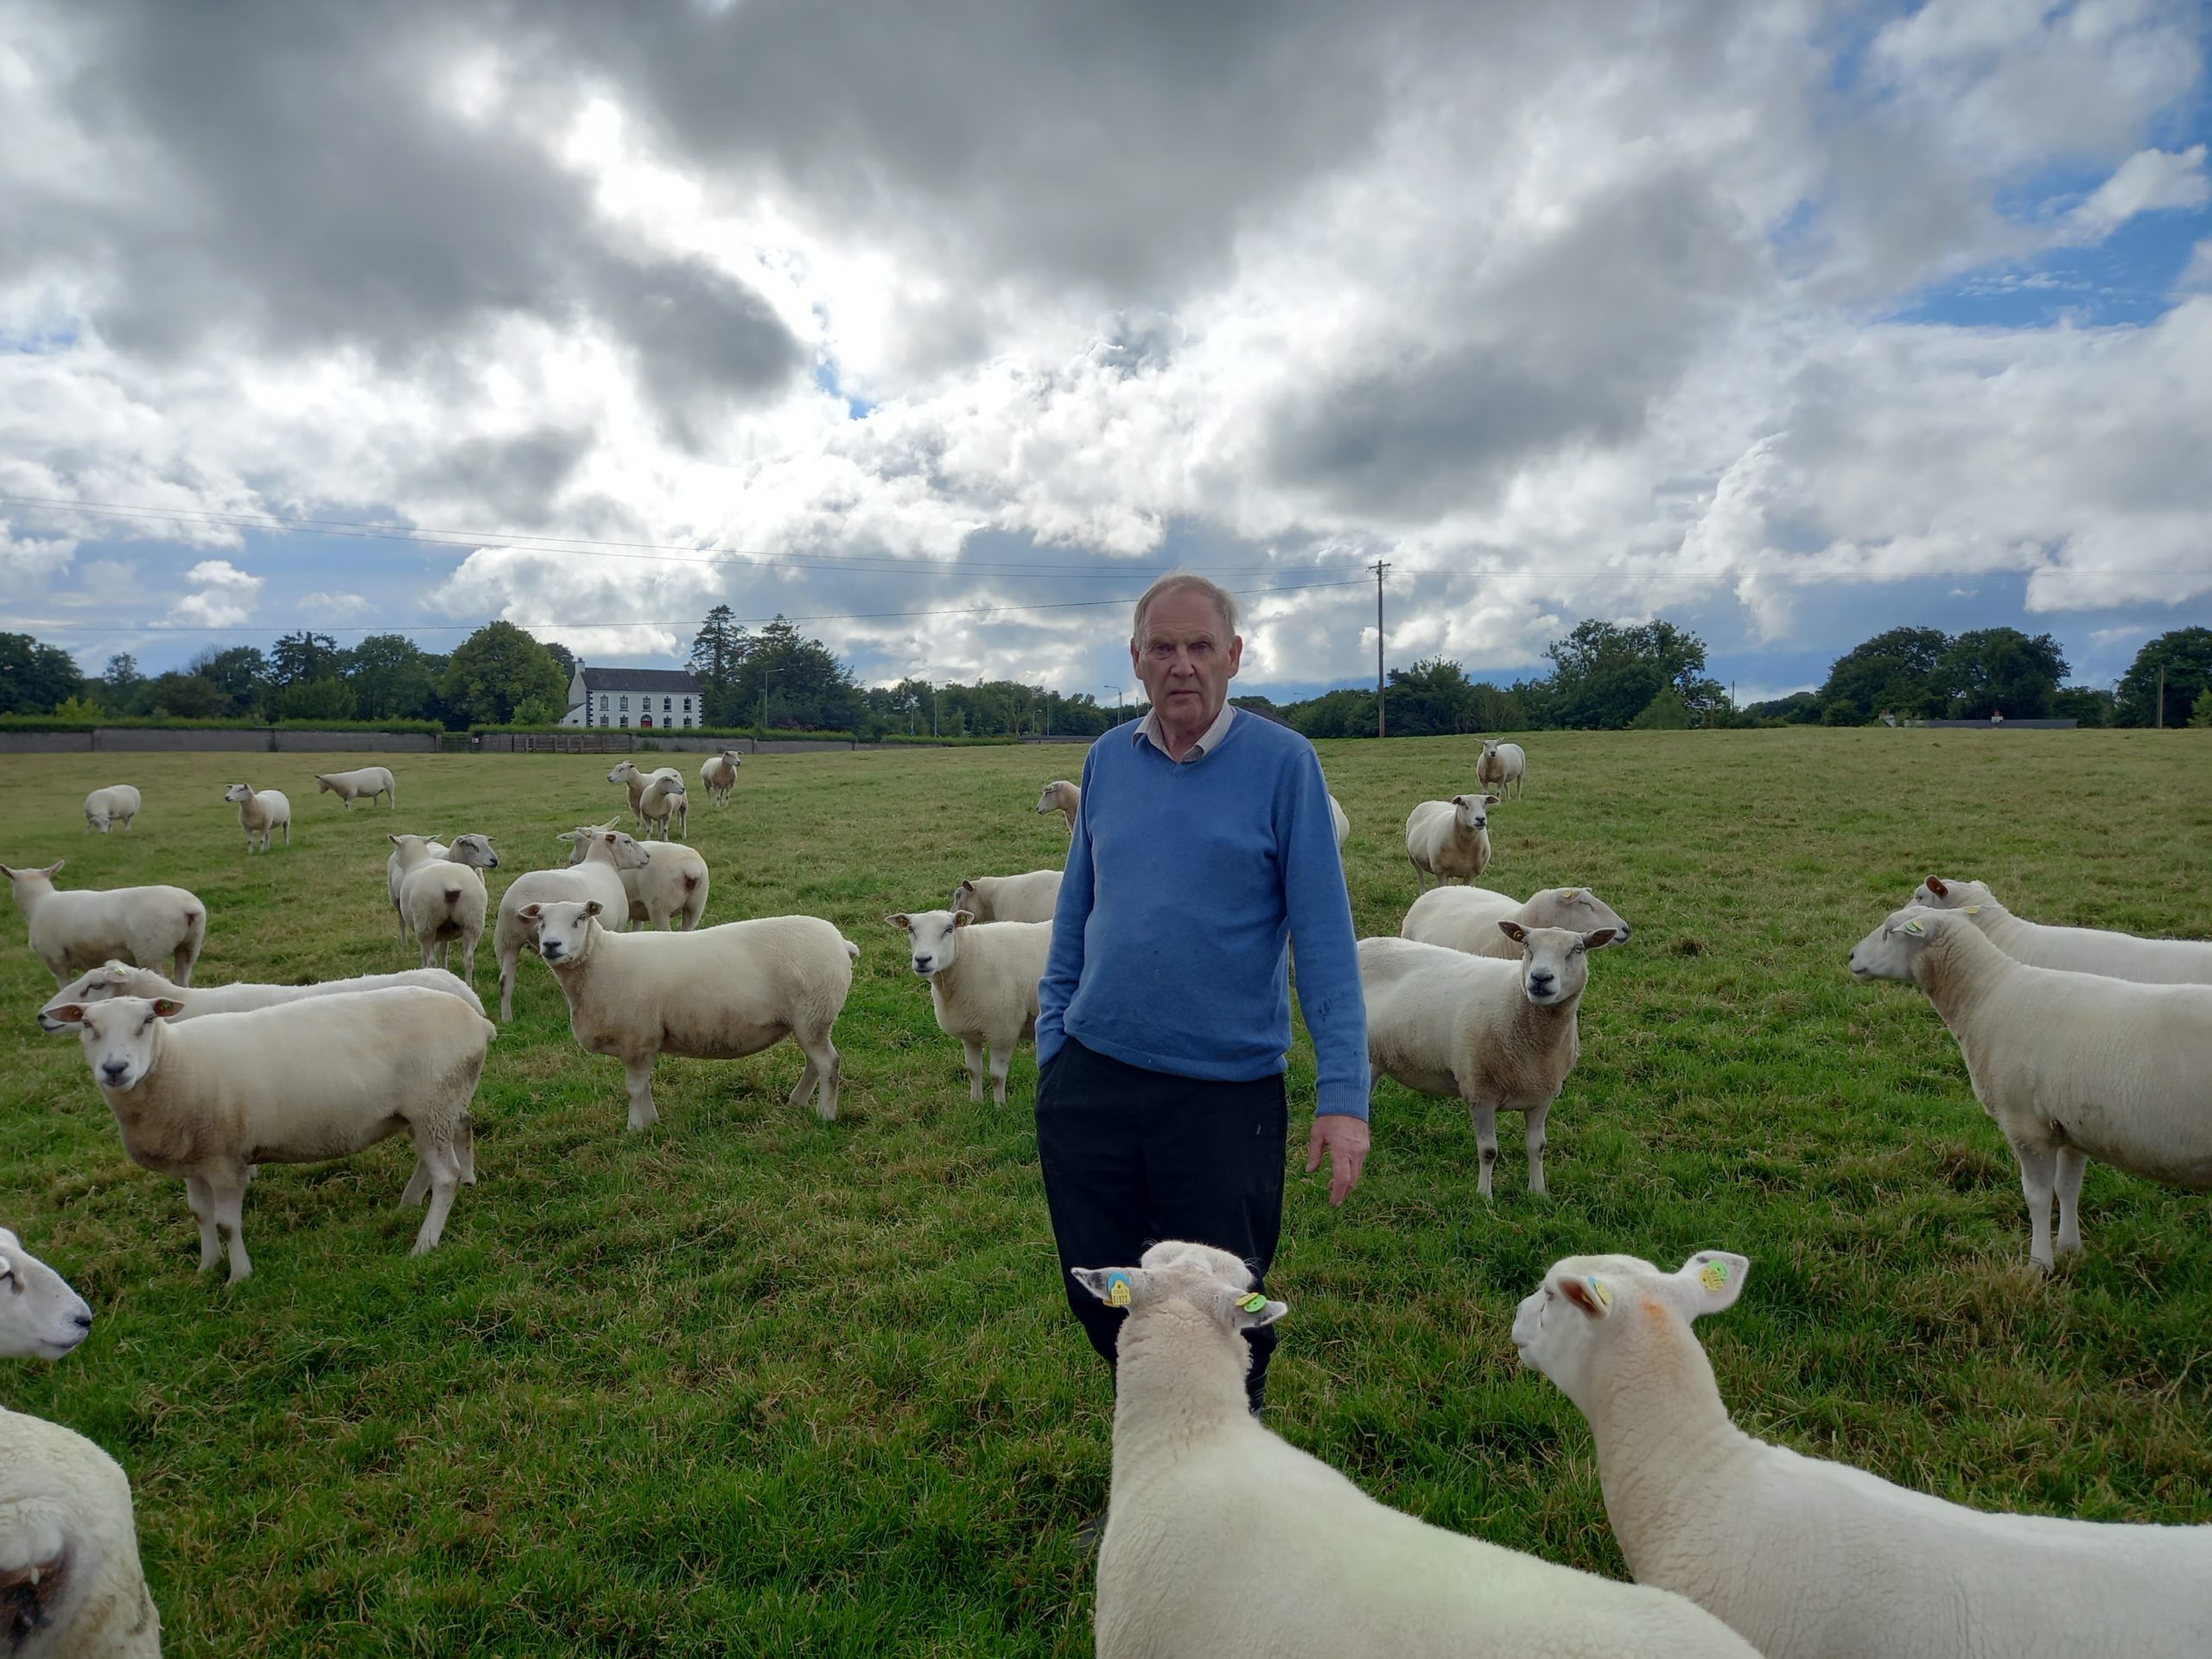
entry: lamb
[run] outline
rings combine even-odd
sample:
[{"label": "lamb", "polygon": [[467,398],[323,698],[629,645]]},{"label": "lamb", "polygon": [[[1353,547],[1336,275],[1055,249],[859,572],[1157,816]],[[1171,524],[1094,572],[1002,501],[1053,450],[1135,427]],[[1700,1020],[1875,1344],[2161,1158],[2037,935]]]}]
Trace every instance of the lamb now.
[{"label": "lamb", "polygon": [[2204,1655],[2212,1624],[2212,1526],[2120,1524],[1976,1510],[1891,1484],[1866,1471],[1758,1440],[1733,1427],[1692,1320],[1730,1308],[1742,1292],[1750,1264],[1741,1255],[1707,1249],[1671,1274],[1628,1255],[1573,1256],[1559,1262],[1517,1309],[1511,1336],[1523,1362],[1555,1382],[1590,1421],[1610,1522],[1637,1582],[1681,1593],[1720,1618],[1770,1659],[1836,1659],[1879,1654],[1902,1659],[1989,1659],[1993,1656],[2127,1655],[2130,1659],[2181,1659]]},{"label": "lamb", "polygon": [[1341,1474],[1262,1427],[1246,1407],[1247,1329],[1275,1322],[1287,1309],[1258,1292],[1243,1262],[1209,1246],[1172,1241],[1153,1244],[1135,1267],[1073,1268],[1075,1280],[1101,1300],[1128,1309],[1119,1340],[1109,1509],[1098,1555],[1095,1612],[1099,1659],[1268,1659],[1379,1655],[1419,1659],[1758,1659],[1751,1648],[1693,1603],[1664,1590],[1621,1584],[1427,1525],[1375,1502]]},{"label": "lamb", "polygon": [[1498,1153],[1495,1117],[1500,1109],[1524,1112],[1530,1193],[1547,1193],[1542,1161],[1548,1113],[1579,1058],[1578,1009],[1587,980],[1589,952],[1614,942],[1614,930],[1603,927],[1584,934],[1561,928],[1528,928],[1510,919],[1497,925],[1522,948],[1522,962],[1513,964],[1402,938],[1364,938],[1357,945],[1367,1014],[1371,1077],[1389,1077],[1419,1092],[1462,1098],[1468,1103],[1479,1146],[1478,1194],[1489,1200]]},{"label": "lamb", "polygon": [[1980,930],[2009,956],[2029,965],[2152,984],[2212,984],[2212,941],[2146,938],[2118,931],[2036,924],[2017,917],[1993,897],[1986,885],[1977,880],[1947,880],[1932,875],[1913,894],[1910,904],[1934,909],[1956,910],[1973,918]]},{"label": "lamb", "polygon": [[408,872],[427,859],[443,859],[449,849],[448,844],[429,836],[410,834],[388,836],[395,849],[387,859],[388,890],[391,904],[398,920],[399,938],[404,944],[410,937],[404,916],[400,910],[399,898],[402,881]]},{"label": "lamb", "polygon": [[963,879],[953,892],[950,909],[969,912],[976,922],[1052,922],[1064,873],[1057,869],[1041,869],[1018,875]]},{"label": "lamb", "polygon": [[95,1082],[115,1115],[127,1155],[143,1168],[182,1178],[201,1234],[200,1272],[219,1261],[218,1229],[227,1233],[231,1284],[252,1272],[241,1230],[242,1198],[256,1165],[319,1162],[351,1154],[406,1128],[418,1159],[400,1202],[430,1201],[412,1251],[422,1255],[437,1244],[459,1185],[475,1181],[471,1103],[495,1027],[455,997],[417,986],[353,992],[173,1024],[181,1007],[175,1000],[123,997],[54,1009],[61,1022],[76,1026]]},{"label": "lamb", "polygon": [[766,1050],[789,1035],[805,1055],[805,1066],[786,1103],[795,1107],[814,1092],[817,1115],[825,1122],[836,1120],[841,1062],[832,1035],[849,991],[858,949],[826,920],[807,916],[766,917],[681,933],[612,934],[601,923],[606,906],[595,900],[531,903],[520,912],[536,948],[561,985],[577,1041],[588,1052],[613,1055],[623,1063],[630,1103],[628,1127],[635,1131],[658,1121],[652,1088],[655,1058],[662,1052],[702,1058],[737,1058]]},{"label": "lamb", "polygon": [[1460,794],[1447,801],[1426,801],[1417,804],[1407,820],[1407,847],[1409,859],[1416,871],[1418,890],[1425,891],[1432,877],[1440,886],[1451,878],[1467,882],[1482,874],[1492,860],[1492,848],[1487,829],[1488,809],[1500,799],[1494,794]]},{"label": "lamb", "polygon": [[596,900],[614,924],[609,931],[621,932],[626,929],[631,901],[621,873],[650,868],[650,855],[626,833],[600,827],[590,831],[583,857],[568,868],[526,873],[514,880],[501,896],[494,931],[494,952],[500,968],[500,1020],[512,1020],[513,989],[521,952],[531,943],[534,929],[520,914],[526,906],[561,900]]},{"label": "lamb", "polygon": [[142,793],[134,786],[118,784],[90,791],[83,804],[88,833],[109,834],[112,823],[118,820],[126,832],[142,807]]},{"label": "lamb", "polygon": [[1477,760],[1475,771],[1478,786],[1495,791],[1502,799],[1509,794],[1516,798],[1525,793],[1526,753],[1520,745],[1497,740],[1483,740],[1483,749]]},{"label": "lamb", "polygon": [[2055,1266],[2050,1212],[2055,1188],[2059,1211],[2057,1250],[2081,1249],[2077,1208],[2081,1182],[2091,1156],[2127,1173],[2186,1190],[2212,1192],[2212,986],[2155,985],[2032,966],[2007,956],[1966,913],[1909,906],[1894,913],[1853,949],[1848,964],[1854,979],[1910,980],[1926,992],[1962,1051],[1974,1095],[2005,1135],[2018,1164],[2031,1225],[2031,1258],[2048,1272]]},{"label": "lamb", "polygon": [[1044,785],[1034,810],[1040,815],[1057,811],[1064,814],[1071,836],[1080,805],[1081,791],[1078,785],[1067,780],[1055,780]]},{"label": "lamb", "polygon": [[39,1013],[39,1024],[50,1034],[70,1029],[54,1016],[54,1009],[68,1003],[89,1003],[124,996],[176,1001],[182,1006],[171,1020],[181,1021],[214,1014],[238,1012],[343,993],[402,986],[420,986],[461,999],[478,1014],[484,1012],[480,999],[465,981],[441,968],[429,967],[296,985],[245,982],[191,989],[178,986],[156,970],[113,960],[65,985]]},{"label": "lamb", "polygon": [[737,779],[737,770],[742,764],[742,756],[734,749],[724,749],[702,763],[698,775],[715,805],[728,805]]},{"label": "lamb", "polygon": [[1328,798],[1332,819],[1336,842],[1340,852],[1349,836],[1351,827],[1348,814],[1332,792]]},{"label": "lamb", "polygon": [[[639,843],[649,861],[643,868],[625,868],[619,871],[627,897],[629,922],[645,922],[661,931],[670,931],[671,921],[680,920],[681,931],[695,930],[703,914],[709,892],[709,874],[704,858],[687,845],[661,840]],[[600,825],[581,825],[558,837],[571,843],[571,868],[583,861],[593,836],[614,829],[618,820],[611,819]]]},{"label": "lamb", "polygon": [[623,783],[626,786],[630,806],[639,827],[643,829],[645,821],[641,807],[645,791],[656,779],[667,779],[678,789],[683,787],[681,774],[673,768],[662,767],[651,773],[641,772],[632,761],[625,760],[614,766],[607,775],[607,783]]},{"label": "lamb", "polygon": [[241,782],[227,787],[224,800],[238,804],[241,826],[245,830],[247,855],[254,853],[257,837],[261,852],[270,851],[271,830],[279,826],[283,828],[285,844],[289,845],[290,810],[288,797],[276,791],[255,791],[248,783]]},{"label": "lamb", "polygon": [[1520,946],[1497,927],[1497,922],[1512,919],[1525,928],[1559,927],[1586,933],[1602,928],[1613,929],[1615,944],[1627,944],[1631,931],[1624,919],[1586,887],[1562,887],[1541,890],[1522,904],[1505,894],[1472,887],[1446,887],[1440,886],[1420,896],[1408,912],[1400,930],[1402,938],[1447,947],[1477,956],[1510,959],[1521,955]]},{"label": "lamb", "polygon": [[665,773],[655,773],[639,799],[637,810],[642,823],[648,831],[658,830],[660,837],[665,840],[673,830],[688,840],[688,792],[679,778],[673,780]]},{"label": "lamb", "polygon": [[463,980],[473,981],[474,954],[482,933],[488,900],[481,870],[498,868],[500,861],[488,837],[477,833],[457,836],[442,858],[428,859],[407,872],[402,881],[400,898],[402,923],[420,944],[422,968],[448,967],[453,943],[459,940],[464,960]]},{"label": "lamb", "polygon": [[130,1487],[122,1468],[96,1444],[73,1431],[35,1416],[0,1409],[0,1649],[16,1659],[160,1659],[160,1620],[143,1575],[137,1547]]},{"label": "lamb", "polygon": [[189,986],[193,968],[204,946],[207,914],[206,906],[187,889],[168,886],[143,886],[106,890],[55,891],[52,879],[67,863],[59,860],[41,870],[18,870],[0,864],[0,874],[10,879],[16,904],[29,925],[29,944],[61,984],[75,974],[117,957],[138,966],[152,966],[168,958],[179,984]]},{"label": "lamb", "polygon": [[1046,965],[1052,934],[1052,923],[1002,921],[979,924],[964,909],[887,915],[887,924],[908,933],[913,972],[928,979],[937,1020],[943,1032],[961,1040],[974,1102],[982,1100],[986,1056],[995,1104],[1006,1105],[1008,1071],[1019,1041],[1033,1036],[1039,1005],[1039,982]]},{"label": "lamb", "polygon": [[337,793],[349,813],[355,798],[368,797],[373,808],[378,797],[389,797],[388,805],[397,810],[396,784],[392,772],[384,766],[371,766],[328,774],[314,774],[318,785],[318,794],[324,791]]},{"label": "lamb", "polygon": [[[13,1231],[0,1227],[0,1358],[32,1357],[55,1360],[71,1351],[89,1335],[94,1319],[89,1306],[55,1270],[29,1253]],[[0,1573],[4,1573],[5,1561],[0,1560]]]}]

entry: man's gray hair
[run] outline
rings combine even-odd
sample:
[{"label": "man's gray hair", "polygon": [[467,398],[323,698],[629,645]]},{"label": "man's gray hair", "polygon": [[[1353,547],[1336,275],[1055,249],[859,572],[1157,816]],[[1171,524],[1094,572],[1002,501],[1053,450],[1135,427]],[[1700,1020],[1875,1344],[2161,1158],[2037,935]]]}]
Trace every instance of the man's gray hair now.
[{"label": "man's gray hair", "polygon": [[1195,572],[1178,571],[1161,576],[1148,588],[1135,604],[1133,622],[1133,638],[1140,645],[1143,643],[1146,618],[1149,605],[1157,598],[1166,594],[1187,590],[1203,593],[1211,599],[1219,612],[1228,634],[1233,638],[1238,631],[1239,613],[1234,596],[1212,581]]}]

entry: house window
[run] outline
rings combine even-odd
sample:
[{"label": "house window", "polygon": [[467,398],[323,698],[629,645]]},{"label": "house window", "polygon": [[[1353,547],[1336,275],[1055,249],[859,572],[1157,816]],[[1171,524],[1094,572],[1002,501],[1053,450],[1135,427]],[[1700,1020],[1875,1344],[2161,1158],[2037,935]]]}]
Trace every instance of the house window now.
[{"label": "house window", "polygon": [[[620,710],[626,714],[629,708],[629,697],[625,695],[620,697]],[[628,724],[626,719],[624,724]]]},{"label": "house window", "polygon": [[683,709],[688,714],[692,710],[692,698],[688,695],[683,701]]},{"label": "house window", "polygon": [[628,714],[625,713],[620,715],[620,723],[623,728],[627,728],[630,723]]},{"label": "house window", "polygon": [[602,694],[599,700],[599,708],[601,712],[604,713],[608,710],[609,702],[607,694]]},{"label": "house window", "polygon": [[692,728],[693,721],[687,713],[683,719],[683,727],[687,729]]},{"label": "house window", "polygon": [[671,698],[664,696],[663,702],[664,715],[671,711],[672,705]]}]

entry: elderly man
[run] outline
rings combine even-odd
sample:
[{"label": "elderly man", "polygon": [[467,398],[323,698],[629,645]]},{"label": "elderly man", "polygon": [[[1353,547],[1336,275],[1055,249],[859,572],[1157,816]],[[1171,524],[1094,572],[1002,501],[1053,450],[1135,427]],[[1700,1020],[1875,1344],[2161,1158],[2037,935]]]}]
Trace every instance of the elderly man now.
[{"label": "elderly man", "polygon": [[[1069,1303],[1097,1351],[1112,1364],[1122,1313],[1082,1290],[1067,1269],[1135,1262],[1148,1243],[1169,1237],[1205,1243],[1243,1256],[1263,1280],[1280,1236],[1287,1113],[1283,1073],[1291,1041],[1287,946],[1295,939],[1300,1002],[1317,1050],[1319,1090],[1306,1167],[1331,1160],[1331,1202],[1340,1205],[1357,1182],[1369,1147],[1365,1021],[1351,911],[1323,777],[1312,744],[1288,728],[1228,705],[1226,693],[1242,658],[1233,598],[1202,576],[1164,576],[1136,604],[1132,665],[1152,700],[1148,715],[1107,732],[1089,751],[1037,1020],[1039,1158]],[[1275,1332],[1270,1325],[1251,1330],[1248,1395],[1258,1411]]]}]

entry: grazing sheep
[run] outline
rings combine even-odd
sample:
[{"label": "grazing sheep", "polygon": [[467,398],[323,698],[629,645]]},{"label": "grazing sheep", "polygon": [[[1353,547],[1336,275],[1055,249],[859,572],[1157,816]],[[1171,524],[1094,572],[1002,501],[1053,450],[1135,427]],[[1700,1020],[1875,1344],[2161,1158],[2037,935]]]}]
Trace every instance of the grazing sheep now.
[{"label": "grazing sheep", "polygon": [[405,1128],[413,1139],[418,1160],[400,1202],[430,1201],[412,1252],[421,1255],[436,1245],[460,1184],[474,1184],[471,1103],[495,1027],[454,996],[415,986],[348,993],[173,1024],[176,1001],[127,997],[54,1009],[61,1022],[76,1026],[94,1080],[115,1115],[127,1155],[143,1168],[182,1178],[200,1230],[202,1273],[221,1258],[217,1230],[227,1233],[231,1284],[252,1272],[241,1230],[242,1199],[256,1165],[319,1162],[351,1154]]},{"label": "grazing sheep", "polygon": [[964,879],[954,890],[950,909],[969,912],[976,922],[1052,922],[1064,875],[1058,869],[1041,869],[1018,875]]},{"label": "grazing sheep", "polygon": [[728,805],[743,760],[734,749],[724,749],[702,763],[698,775],[715,805]]},{"label": "grazing sheep", "polygon": [[270,851],[271,831],[279,825],[283,829],[285,844],[289,847],[290,810],[288,797],[277,791],[255,791],[248,783],[242,782],[228,786],[223,799],[238,805],[240,823],[246,834],[246,850],[250,856],[255,850],[257,838],[261,852]]},{"label": "grazing sheep", "polygon": [[1538,1197],[1547,1192],[1542,1161],[1548,1113],[1579,1058],[1578,1007],[1587,982],[1588,952],[1614,942],[1610,927],[1584,934],[1505,921],[1496,925],[1522,947],[1522,961],[1513,964],[1402,938],[1369,938],[1358,941],[1357,950],[1367,1014],[1371,1077],[1388,1077],[1421,1093],[1463,1098],[1469,1106],[1479,1147],[1478,1195],[1490,1199],[1498,1151],[1495,1120],[1499,1109],[1525,1113],[1529,1192]]},{"label": "grazing sheep", "polygon": [[688,839],[688,793],[680,779],[673,779],[665,773],[655,773],[637,804],[640,821],[649,832],[658,830],[659,837],[665,840],[674,832]]},{"label": "grazing sheep", "polygon": [[642,810],[642,801],[646,791],[656,779],[667,779],[678,789],[683,788],[681,774],[672,767],[662,767],[650,773],[641,772],[633,761],[623,760],[607,772],[606,782],[624,784],[627,791],[630,806],[638,827],[643,829],[645,822]]},{"label": "grazing sheep", "polygon": [[2212,941],[2146,938],[2118,931],[2037,924],[2017,917],[1993,897],[1986,885],[1977,880],[1947,880],[1932,875],[1915,892],[1910,903],[1927,908],[1957,911],[1972,918],[1981,931],[2009,956],[2029,965],[2152,984],[2212,984]]},{"label": "grazing sheep", "polygon": [[1483,748],[1475,766],[1478,785],[1497,794],[1501,799],[1510,794],[1516,798],[1525,793],[1526,752],[1517,744],[1495,740],[1483,740]]},{"label": "grazing sheep", "polygon": [[0,1358],[30,1357],[55,1360],[72,1351],[89,1335],[94,1319],[91,1308],[59,1273],[28,1252],[15,1232],[0,1227]]},{"label": "grazing sheep", "polygon": [[1417,889],[1425,892],[1431,878],[1440,885],[1453,878],[1465,883],[1482,874],[1492,860],[1492,848],[1487,828],[1488,809],[1499,802],[1496,794],[1461,794],[1447,801],[1425,801],[1415,805],[1407,820],[1407,849],[1417,875]]},{"label": "grazing sheep", "polygon": [[193,968],[205,944],[207,907],[188,890],[169,886],[146,886],[105,890],[55,891],[51,880],[67,863],[59,860],[41,870],[17,870],[0,864],[0,874],[10,880],[15,901],[29,926],[29,944],[61,984],[76,974],[116,957],[138,966],[153,966],[168,958],[179,984],[189,986]]},{"label": "grazing sheep", "polygon": [[419,943],[422,968],[448,967],[453,942],[460,942],[464,963],[462,979],[473,982],[474,954],[482,934],[488,899],[481,871],[498,868],[500,861],[488,837],[477,833],[456,836],[442,857],[426,860],[407,872],[402,881],[400,902],[403,924]]},{"label": "grazing sheep", "polygon": [[658,1121],[652,1086],[655,1059],[660,1052],[702,1058],[737,1058],[766,1050],[789,1035],[804,1052],[806,1065],[787,1103],[797,1107],[813,1091],[820,1119],[836,1119],[841,1063],[832,1036],[849,990],[858,950],[829,922],[805,915],[765,918],[678,933],[610,934],[600,923],[605,907],[597,899],[530,904],[520,912],[539,955],[554,974],[569,1007],[573,1033],[586,1052],[615,1056],[623,1063],[630,1103],[628,1128],[636,1130]]},{"label": "grazing sheep", "polygon": [[484,1011],[480,997],[462,979],[441,968],[428,967],[297,985],[245,982],[195,988],[181,988],[155,969],[111,960],[62,987],[40,1011],[39,1023],[49,1034],[71,1029],[54,1018],[53,1010],[68,1003],[91,1003],[122,996],[175,1001],[181,1005],[173,1021],[284,1004],[315,997],[400,986],[420,986],[459,998],[480,1015]]},{"label": "grazing sheep", "polygon": [[604,827],[569,832],[562,840],[584,836],[584,855],[567,868],[525,873],[508,886],[499,904],[493,944],[500,973],[500,1020],[512,1020],[513,991],[520,955],[532,942],[534,928],[520,916],[524,906],[561,900],[597,900],[613,924],[609,931],[625,931],[631,904],[622,872],[650,868],[649,854],[628,834]]},{"label": "grazing sheep", "polygon": [[1348,814],[1334,796],[1331,794],[1328,798],[1336,842],[1340,851],[1348,838],[1351,827]]},{"label": "grazing sheep", "polygon": [[961,1040],[974,1102],[983,1099],[986,1055],[994,1102],[1004,1106],[1012,1058],[1021,1039],[1033,1037],[1039,1004],[1039,982],[1046,966],[1052,935],[1051,922],[1002,922],[976,924],[968,911],[938,911],[887,915],[887,924],[908,933],[912,970],[929,980],[935,1015],[943,1032]]},{"label": "grazing sheep", "polygon": [[[628,918],[631,923],[644,922],[661,931],[671,931],[671,923],[680,923],[681,931],[695,930],[702,916],[709,896],[709,874],[704,857],[685,844],[662,841],[639,842],[649,861],[644,868],[619,871],[628,900]],[[571,843],[571,868],[583,861],[593,836],[613,829],[620,819],[611,819],[600,825],[583,824],[559,837]]]},{"label": "grazing sheep", "polygon": [[1376,1503],[1341,1474],[1264,1428],[1248,1410],[1246,1329],[1274,1323],[1287,1309],[1256,1291],[1250,1269],[1235,1255],[1198,1243],[1155,1243],[1135,1267],[1074,1268],[1074,1278],[1101,1301],[1128,1310],[1119,1336],[1109,1504],[1097,1560],[1096,1622],[1098,1659],[1759,1659],[1749,1646],[1689,1601],[1662,1590],[1618,1583],[1433,1527]]},{"label": "grazing sheep", "polygon": [[1420,896],[1409,908],[1400,930],[1402,938],[1489,957],[1512,959],[1521,956],[1521,947],[1497,927],[1499,921],[1513,920],[1525,928],[1557,927],[1585,934],[1603,927],[1614,930],[1614,944],[1627,944],[1631,931],[1624,919],[1586,887],[1542,889],[1522,904],[1503,893],[1471,887],[1438,887]]},{"label": "grazing sheep", "polygon": [[2212,1191],[2212,986],[2149,984],[2027,965],[2005,954],[1963,912],[1909,907],[1895,912],[1853,949],[1848,962],[1853,978],[1910,981],[1923,989],[1961,1047],[1975,1096],[2005,1134],[2019,1166],[2031,1224],[2031,1259],[2048,1271],[2055,1266],[2050,1211],[2055,1189],[2059,1210],[2056,1249],[2079,1250],[2078,1194],[2091,1157],[2126,1173],[2185,1190]]},{"label": "grazing sheep", "polygon": [[0,1650],[14,1659],[160,1659],[160,1619],[144,1579],[138,1552],[130,1484],[120,1466],[94,1443],[73,1431],[35,1416],[0,1409]]},{"label": "grazing sheep", "polygon": [[142,793],[134,786],[121,784],[95,790],[86,796],[84,805],[87,832],[109,833],[112,823],[118,821],[126,832],[142,807]]},{"label": "grazing sheep", "polygon": [[392,772],[384,766],[372,766],[328,774],[314,774],[318,785],[318,793],[327,791],[337,794],[349,813],[355,798],[367,797],[373,806],[379,797],[389,797],[389,805],[397,810],[396,784]]},{"label": "grazing sheep", "polygon": [[1058,811],[1064,814],[1071,836],[1080,805],[1081,791],[1078,785],[1067,780],[1056,780],[1045,785],[1039,796],[1035,810],[1039,815]]},{"label": "grazing sheep", "polygon": [[1609,1521],[1637,1582],[1687,1595],[1771,1659],[1993,1659],[1997,1656],[2126,1655],[2129,1659],[2202,1659],[2212,1640],[2212,1527],[2120,1524],[1975,1510],[1896,1485],[1851,1465],[1815,1459],[1751,1438],[1732,1425],[1692,1320],[1731,1307],[1741,1293],[1750,1263],[1742,1255],[1707,1249],[1671,1274],[1633,1256],[1573,1256],[1558,1262],[1517,1311],[1511,1334],[1523,1362],[1556,1382],[1591,1422]]},{"label": "grazing sheep", "polygon": [[448,844],[428,836],[410,835],[389,835],[394,850],[387,859],[388,890],[392,906],[398,918],[399,938],[404,944],[410,937],[404,916],[401,912],[399,897],[402,880],[410,870],[428,859],[443,859],[449,849]]}]

